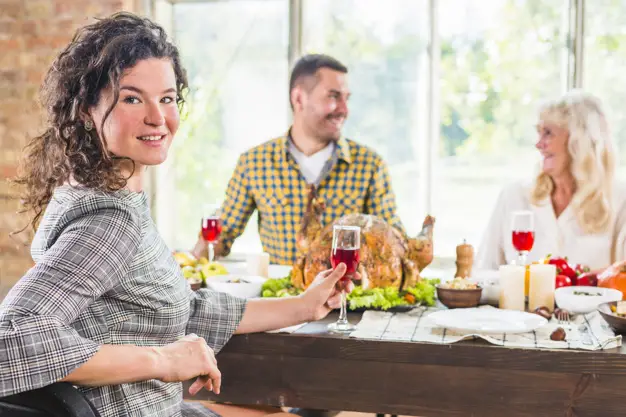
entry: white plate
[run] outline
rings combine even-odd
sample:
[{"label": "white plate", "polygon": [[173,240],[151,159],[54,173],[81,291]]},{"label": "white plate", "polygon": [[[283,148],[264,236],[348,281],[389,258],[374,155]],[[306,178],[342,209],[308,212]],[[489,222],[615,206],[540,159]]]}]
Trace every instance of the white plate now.
[{"label": "white plate", "polygon": [[469,308],[461,309],[441,310],[433,313],[428,316],[437,326],[459,331],[483,334],[516,333],[524,333],[532,331],[546,324],[547,320],[539,315],[513,310],[505,310],[494,308]]},{"label": "white plate", "polygon": [[[228,275],[224,275],[209,277],[206,281],[208,287],[216,291],[226,293],[243,298],[252,298],[261,296],[261,288],[266,279],[262,277],[254,276],[249,276],[237,274],[232,274]],[[241,282],[232,282],[238,280]]]}]

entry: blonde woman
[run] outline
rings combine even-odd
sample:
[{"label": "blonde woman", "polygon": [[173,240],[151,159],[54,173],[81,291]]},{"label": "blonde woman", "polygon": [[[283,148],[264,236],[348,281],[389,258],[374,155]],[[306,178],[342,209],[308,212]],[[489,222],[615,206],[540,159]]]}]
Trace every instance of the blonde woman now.
[{"label": "blonde woman", "polygon": [[550,254],[554,256],[567,256],[570,262],[588,265],[593,269],[605,267],[618,259],[625,259],[626,217],[624,212],[626,197],[625,188],[614,183],[615,156],[606,117],[599,100],[590,94],[578,91],[571,91],[559,99],[548,103],[540,110],[537,128],[538,140],[535,146],[542,156],[541,170],[532,184],[517,183],[505,188],[501,193],[478,251],[477,266],[481,269],[496,269],[499,265],[517,261],[518,255],[512,244],[511,227],[512,212],[520,210],[528,210],[534,213],[535,243],[526,260],[531,262]]}]

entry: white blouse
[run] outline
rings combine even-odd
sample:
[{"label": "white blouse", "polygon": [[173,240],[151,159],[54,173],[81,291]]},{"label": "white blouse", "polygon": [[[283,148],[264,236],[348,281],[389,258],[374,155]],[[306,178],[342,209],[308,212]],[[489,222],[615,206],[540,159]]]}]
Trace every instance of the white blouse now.
[{"label": "white blouse", "polygon": [[613,199],[616,211],[613,222],[609,230],[603,233],[587,234],[580,227],[572,208],[568,206],[557,219],[549,196],[538,207],[530,203],[531,184],[515,183],[503,189],[499,197],[478,250],[476,264],[478,269],[497,269],[499,265],[517,262],[518,254],[512,243],[512,212],[520,210],[531,210],[534,214],[535,242],[527,258],[528,262],[536,261],[550,254],[554,257],[567,257],[570,263],[580,263],[595,269],[606,267],[616,261],[626,259],[626,188],[622,183],[615,187]]}]

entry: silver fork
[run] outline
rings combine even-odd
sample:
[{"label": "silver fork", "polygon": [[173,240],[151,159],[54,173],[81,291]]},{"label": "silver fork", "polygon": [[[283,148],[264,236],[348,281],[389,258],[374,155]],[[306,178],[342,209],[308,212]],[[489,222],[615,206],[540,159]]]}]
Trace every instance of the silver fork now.
[{"label": "silver fork", "polygon": [[567,310],[561,309],[556,309],[554,314],[557,319],[559,324],[566,325],[571,324],[572,316]]},{"label": "silver fork", "polygon": [[[557,318],[559,325],[571,325],[573,316],[566,310],[560,309],[555,310],[555,317]],[[593,345],[593,341],[588,329],[584,322],[579,326],[578,330],[582,338],[581,342],[585,345]]]}]

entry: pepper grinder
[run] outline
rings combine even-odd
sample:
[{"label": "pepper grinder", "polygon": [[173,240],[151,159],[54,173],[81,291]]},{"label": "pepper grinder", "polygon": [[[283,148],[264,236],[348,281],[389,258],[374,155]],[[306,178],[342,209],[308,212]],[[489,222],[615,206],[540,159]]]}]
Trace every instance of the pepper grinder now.
[{"label": "pepper grinder", "polygon": [[473,263],[474,253],[473,245],[467,244],[465,238],[462,244],[457,245],[456,250],[456,268],[455,278],[469,278],[471,275]]}]

